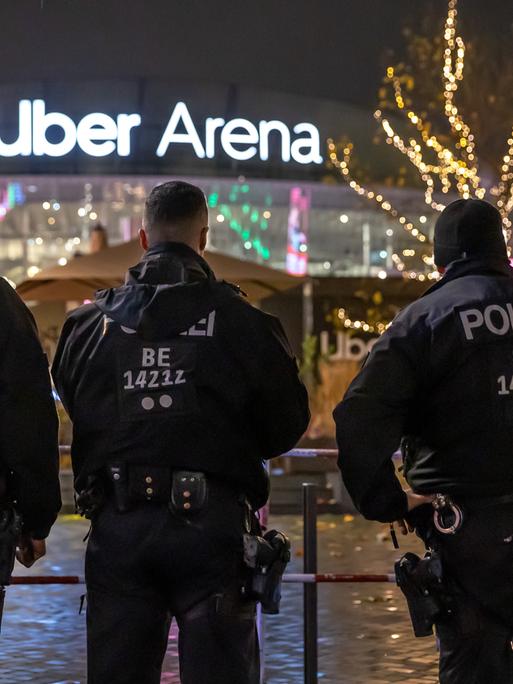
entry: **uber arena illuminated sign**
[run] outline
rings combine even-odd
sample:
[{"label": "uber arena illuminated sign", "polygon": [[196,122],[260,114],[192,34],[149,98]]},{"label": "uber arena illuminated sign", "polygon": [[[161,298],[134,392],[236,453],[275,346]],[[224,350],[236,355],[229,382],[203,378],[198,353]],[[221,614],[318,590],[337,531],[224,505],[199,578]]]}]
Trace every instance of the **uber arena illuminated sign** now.
[{"label": "uber arena illuminated sign", "polygon": [[[173,110],[154,153],[159,157],[172,156],[174,145],[188,145],[197,157],[212,159],[220,152],[235,160],[244,161],[256,158],[266,162],[269,158],[269,141],[271,135],[278,136],[281,160],[286,163],[293,161],[300,164],[319,164],[324,161],[320,151],[320,134],[316,126],[306,122],[296,124],[291,130],[284,122],[277,120],[261,120],[256,124],[244,118],[236,118],[227,121],[220,117],[208,117],[200,127],[195,124],[185,102],[178,102]],[[19,129],[17,139],[12,142],[5,142],[0,133],[0,157],[36,156],[62,157],[73,151],[77,146],[87,155],[94,157],[103,157],[115,154],[120,157],[129,157],[131,153],[132,139],[143,122],[140,114],[118,114],[116,118],[100,112],[87,114],[77,123],[66,114],[58,112],[47,112],[45,101],[39,99],[19,101]],[[50,128],[60,129],[59,142],[54,142],[48,139],[47,133]]]}]

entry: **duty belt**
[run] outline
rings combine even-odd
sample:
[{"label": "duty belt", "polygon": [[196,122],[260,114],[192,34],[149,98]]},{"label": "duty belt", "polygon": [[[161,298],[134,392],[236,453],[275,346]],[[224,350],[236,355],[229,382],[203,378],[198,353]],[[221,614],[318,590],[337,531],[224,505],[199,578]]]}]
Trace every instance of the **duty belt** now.
[{"label": "duty belt", "polygon": [[118,510],[122,512],[129,510],[140,503],[167,503],[173,511],[189,515],[196,513],[206,506],[209,496],[238,496],[237,492],[227,485],[209,477],[205,473],[198,471],[174,470],[166,466],[145,465],[122,463],[112,463],[107,466],[107,472]]}]

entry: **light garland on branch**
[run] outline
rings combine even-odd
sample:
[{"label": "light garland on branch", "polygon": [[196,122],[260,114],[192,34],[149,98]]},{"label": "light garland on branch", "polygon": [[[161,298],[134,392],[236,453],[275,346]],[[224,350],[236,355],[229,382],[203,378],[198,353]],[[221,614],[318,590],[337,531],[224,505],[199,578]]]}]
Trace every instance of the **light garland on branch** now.
[{"label": "light garland on branch", "polygon": [[344,147],[343,154],[344,152],[343,160],[339,160],[337,155],[336,146],[333,140],[329,138],[328,143],[329,156],[331,163],[339,170],[343,177],[349,185],[357,194],[377,203],[383,211],[393,218],[397,220],[401,226],[415,238],[419,241],[423,243],[429,242],[428,237],[417,227],[403,215],[387,200],[380,194],[368,189],[363,186],[352,177],[349,167],[353,148],[353,144],[349,143]]},{"label": "light garland on branch", "polygon": [[[395,105],[399,113],[403,115],[412,132],[405,136],[401,135],[380,109],[374,115],[384,131],[386,143],[394,147],[405,156],[416,170],[425,187],[425,201],[434,211],[441,212],[446,206],[434,198],[435,192],[447,193],[456,191],[461,198],[485,198],[487,190],[481,183],[475,136],[456,105],[455,97],[464,76],[465,46],[463,39],[457,33],[457,0],[449,0],[444,30],[444,53],[442,71],[444,114],[448,121],[453,139],[453,149],[440,141],[440,137],[433,134],[430,125],[407,103],[402,90],[401,79],[392,66],[387,68],[385,83],[392,87]],[[351,143],[346,143],[340,160],[334,140],[328,139],[329,158],[334,167],[338,169],[342,177],[356,193],[376,203],[390,218],[396,220],[415,239],[428,245],[430,240],[423,232],[381,195],[365,187],[354,178],[350,168],[353,147]],[[507,142],[508,150],[502,159],[500,181],[488,192],[497,198],[496,203],[502,218],[506,242],[511,239],[512,222],[509,217],[513,209],[513,129]],[[398,255],[393,254],[394,267],[406,277],[416,279],[422,275],[406,269],[405,265]],[[429,280],[439,278],[438,272],[434,271],[426,276]]]},{"label": "light garland on branch", "polygon": [[[384,212],[394,219],[398,221],[402,228],[423,244],[429,244],[429,240],[426,234],[424,233],[403,215],[387,200],[381,194],[365,188],[352,177],[349,168],[350,160],[353,147],[349,142],[344,148],[344,157],[342,161],[338,159],[335,144],[333,140],[329,139],[328,144],[330,159],[334,166],[338,169],[349,185],[357,194],[377,203]],[[438,272],[430,273],[426,275],[413,270],[409,270],[398,254],[394,253],[391,258],[394,266],[404,278],[413,279],[417,279],[421,281],[439,277]],[[410,254],[403,254],[403,256],[415,256],[415,251],[412,249]]]}]

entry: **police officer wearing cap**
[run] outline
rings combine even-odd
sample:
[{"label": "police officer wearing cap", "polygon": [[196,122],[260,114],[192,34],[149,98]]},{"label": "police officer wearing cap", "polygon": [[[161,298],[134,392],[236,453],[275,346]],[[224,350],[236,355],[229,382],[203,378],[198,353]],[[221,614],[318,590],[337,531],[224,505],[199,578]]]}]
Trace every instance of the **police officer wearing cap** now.
[{"label": "police officer wearing cap", "polygon": [[[499,211],[482,200],[461,199],[450,204],[441,214],[434,229],[434,260],[443,277],[420,298],[401,312],[375,345],[361,371],[334,412],[342,477],[357,507],[366,518],[381,521],[402,521],[403,530],[414,528],[441,562],[442,591],[434,620],[440,644],[440,683],[445,684],[481,684],[486,681],[498,684],[513,681],[513,383],[513,273],[507,255]],[[410,489],[404,491],[396,475],[391,457],[405,437],[405,475]]]},{"label": "police officer wearing cap", "polygon": [[267,501],[269,485],[264,461],[293,447],[308,425],[309,413],[306,391],[299,378],[297,365],[279,321],[250,305],[237,287],[217,279],[203,256],[208,233],[208,210],[202,190],[185,182],[175,181],[156,186],[147,198],[140,241],[145,253],[141,262],[129,270],[124,286],[97,293],[96,301],[73,312],[65,323],[53,368],[56,386],[73,422],[72,459],[80,506],[93,521],[86,557],[89,684],[158,684],[172,617],[179,627],[181,684],[257,684],[259,680],[258,644],[255,625],[255,602],[244,593],[248,573],[243,564],[243,535],[258,527],[253,513]]}]

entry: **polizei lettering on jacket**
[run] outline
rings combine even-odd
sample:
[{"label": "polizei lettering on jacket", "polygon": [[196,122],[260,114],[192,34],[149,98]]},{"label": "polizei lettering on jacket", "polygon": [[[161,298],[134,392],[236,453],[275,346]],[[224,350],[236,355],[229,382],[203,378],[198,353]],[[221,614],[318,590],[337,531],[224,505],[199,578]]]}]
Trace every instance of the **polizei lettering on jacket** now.
[{"label": "polizei lettering on jacket", "polygon": [[475,308],[471,308],[460,311],[459,315],[463,328],[466,339],[470,341],[474,340],[476,335],[482,332],[487,331],[493,335],[502,336],[508,333],[513,333],[513,304],[508,302],[504,304],[491,304],[481,309]]},{"label": "polizei lettering on jacket", "polygon": [[[244,118],[225,119],[220,117],[207,117],[201,125],[193,121],[186,102],[177,102],[161,135],[155,154],[159,157],[171,157],[177,145],[185,145],[200,159],[212,159],[221,153],[235,160],[244,161],[257,157],[262,161],[269,160],[271,140],[275,142],[282,161],[286,163],[293,161],[300,164],[320,164],[324,161],[320,149],[320,132],[313,123],[301,122],[291,127],[279,120],[262,120],[256,123]],[[120,113],[115,118],[105,113],[97,112],[86,114],[78,123],[65,113],[48,111],[44,100],[20,100],[19,110],[18,137],[12,141],[6,141],[4,136],[0,135],[0,157],[37,156],[62,157],[72,152],[77,146],[84,154],[94,157],[103,157],[115,154],[120,157],[130,157],[132,150],[132,139],[136,129],[142,126],[142,116],[137,113]]]}]

